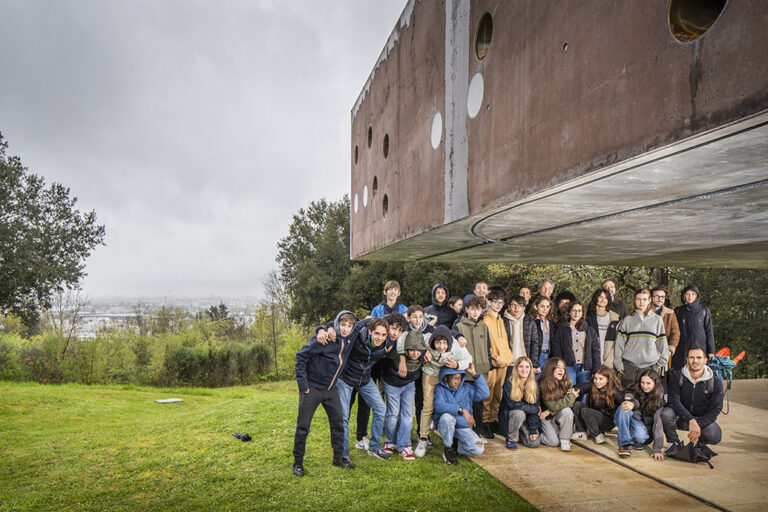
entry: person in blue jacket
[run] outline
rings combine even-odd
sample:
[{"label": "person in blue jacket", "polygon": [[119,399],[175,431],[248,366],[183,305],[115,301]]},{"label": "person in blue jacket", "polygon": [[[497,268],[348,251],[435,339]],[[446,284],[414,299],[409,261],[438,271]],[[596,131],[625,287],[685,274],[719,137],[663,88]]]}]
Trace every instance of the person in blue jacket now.
[{"label": "person in blue jacket", "polygon": [[293,472],[295,476],[304,476],[305,472],[303,462],[307,438],[314,413],[318,406],[322,404],[328,416],[330,426],[331,442],[333,453],[333,465],[346,469],[354,469],[351,462],[344,454],[344,432],[342,408],[336,386],[339,377],[342,373],[346,364],[351,350],[359,331],[354,330],[355,320],[354,314],[347,310],[339,312],[334,321],[334,328],[338,334],[335,340],[322,345],[315,335],[296,355],[295,371],[299,390],[299,403],[293,453],[294,457]]},{"label": "person in blue jacket", "polygon": [[382,318],[392,313],[406,314],[407,307],[398,301],[401,291],[400,285],[397,281],[391,280],[386,283],[383,292],[386,298],[386,299],[372,309],[370,316],[374,318]]},{"label": "person in blue jacket", "polygon": [[477,421],[472,417],[473,403],[482,401],[490,396],[489,388],[483,376],[475,371],[474,364],[470,363],[466,371],[473,379],[473,384],[465,382],[465,371],[444,366],[440,371],[440,384],[435,388],[434,403],[434,420],[442,437],[445,446],[443,459],[446,463],[454,465],[458,464],[457,453],[468,455],[478,455],[483,453],[485,445],[473,429]]}]

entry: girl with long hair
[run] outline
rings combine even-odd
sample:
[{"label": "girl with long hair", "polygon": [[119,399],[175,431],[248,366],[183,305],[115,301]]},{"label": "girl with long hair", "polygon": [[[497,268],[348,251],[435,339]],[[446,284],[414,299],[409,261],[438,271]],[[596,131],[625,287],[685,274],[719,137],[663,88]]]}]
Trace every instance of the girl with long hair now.
[{"label": "girl with long hair", "polygon": [[653,442],[651,458],[658,461],[664,461],[665,457],[662,451],[664,440],[664,435],[661,417],[661,411],[667,404],[665,397],[661,376],[653,369],[645,369],[638,380],[630,389],[639,405],[633,409],[633,418],[642,422],[647,432],[652,432],[652,438]]},{"label": "girl with long hair", "polygon": [[601,364],[613,369],[614,359],[614,347],[617,334],[617,328],[620,320],[618,314],[608,309],[610,302],[610,295],[608,291],[601,288],[594,292],[587,308],[586,321],[590,327],[598,333],[599,348]]},{"label": "girl with long hair", "polygon": [[579,386],[580,390],[586,397],[586,402],[578,401],[573,405],[577,432],[573,437],[577,439],[584,439],[587,435],[593,438],[596,444],[601,444],[605,442],[605,432],[612,430],[614,426],[614,415],[623,402],[627,401],[620,384],[613,371],[605,366],[600,366],[592,377],[592,384]]},{"label": "girl with long hair", "polygon": [[517,449],[518,439],[527,447],[536,448],[542,443],[539,434],[540,426],[540,420],[539,416],[540,408],[537,383],[534,377],[533,366],[531,359],[523,355],[516,360],[510,376],[505,383],[502,392],[503,409],[499,414],[500,427],[507,429],[506,438],[506,448],[513,450]]},{"label": "girl with long hair", "polygon": [[[550,356],[552,335],[556,324],[551,301],[548,297],[542,296],[538,296],[530,306],[529,316],[533,319],[536,324],[538,331],[539,345],[539,367],[543,370]],[[541,375],[539,372],[535,377],[539,379]]]},{"label": "girl with long hair", "polygon": [[552,344],[551,357],[558,357],[564,359],[566,363],[566,371],[574,384],[581,384],[589,381],[591,375],[600,365],[599,343],[596,331],[589,326],[585,321],[583,305],[577,301],[573,301],[568,308],[568,320],[559,324],[555,332]]},{"label": "girl with long hair", "polygon": [[541,423],[541,443],[548,446],[555,446],[559,444],[562,451],[571,451],[570,440],[573,434],[574,420],[574,412],[572,408],[579,393],[572,385],[571,380],[567,375],[565,360],[552,356],[547,362],[541,377],[538,382],[540,391],[541,409],[539,416]]}]

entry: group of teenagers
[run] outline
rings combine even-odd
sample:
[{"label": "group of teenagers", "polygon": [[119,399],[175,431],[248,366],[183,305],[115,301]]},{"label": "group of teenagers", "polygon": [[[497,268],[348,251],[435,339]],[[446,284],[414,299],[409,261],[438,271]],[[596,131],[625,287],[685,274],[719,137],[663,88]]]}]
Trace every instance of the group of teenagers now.
[{"label": "group of teenagers", "polygon": [[[607,280],[593,293],[586,307],[568,290],[554,296],[554,282],[543,279],[533,297],[530,288],[522,286],[514,296],[481,280],[466,297],[451,296],[443,283],[433,286],[430,306],[400,304],[400,285],[395,281],[386,282],[383,301],[359,322],[351,311],[340,311],[331,324],[317,327],[314,337],[296,354],[296,376],[300,394],[294,445],[293,474],[303,477],[305,447],[314,411],[322,404],[329,419],[334,466],[353,470],[349,454],[349,415],[357,396],[358,400],[355,447],[386,461],[395,453],[410,461],[423,457],[432,445],[430,433],[437,429],[444,446],[443,461],[457,465],[459,455],[482,455],[486,439],[503,436],[507,448],[550,446],[571,451],[570,440],[592,438],[597,445],[606,442],[605,434],[617,427],[618,456],[625,457],[651,443],[651,459],[664,461],[664,437],[669,444],[681,445],[677,430],[687,430],[690,443],[718,444],[723,434],[716,420],[723,407],[724,387],[707,363],[714,355],[715,345],[709,309],[701,304],[699,289],[688,285],[681,294],[681,305],[673,310],[666,306],[667,292],[662,288],[636,290],[631,310],[616,295],[615,281]],[[412,429],[415,416],[418,439],[413,450]],[[371,437],[366,437],[371,414]]]}]

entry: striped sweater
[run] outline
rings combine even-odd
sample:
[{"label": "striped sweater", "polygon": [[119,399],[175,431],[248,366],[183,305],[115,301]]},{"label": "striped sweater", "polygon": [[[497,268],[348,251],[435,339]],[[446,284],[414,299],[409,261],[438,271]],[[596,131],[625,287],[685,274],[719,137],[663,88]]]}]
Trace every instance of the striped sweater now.
[{"label": "striped sweater", "polygon": [[644,316],[637,311],[630,316],[624,318],[618,328],[614,351],[614,365],[617,372],[624,371],[624,360],[628,361],[641,369],[653,366],[659,369],[666,368],[669,356],[669,350],[662,318],[651,310]]}]

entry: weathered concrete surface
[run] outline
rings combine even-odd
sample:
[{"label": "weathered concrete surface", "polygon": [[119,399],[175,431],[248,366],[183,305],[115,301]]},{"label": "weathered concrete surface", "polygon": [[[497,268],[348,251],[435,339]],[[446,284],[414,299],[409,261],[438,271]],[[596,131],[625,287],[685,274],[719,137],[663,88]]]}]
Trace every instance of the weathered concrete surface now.
[{"label": "weathered concrete surface", "polygon": [[[399,23],[398,36],[352,113],[352,148],[366,148],[360,160],[352,162],[352,258],[492,262],[511,259],[520,262],[768,267],[768,55],[768,10],[763,2],[730,0],[712,28],[695,42],[683,44],[672,38],[667,25],[668,1],[630,2],[472,1],[468,18],[460,8],[466,2],[409,2],[406,11],[410,24]],[[459,94],[477,72],[484,77],[483,105],[476,117],[446,115],[458,111]],[[473,53],[478,20],[487,12],[493,16],[493,37],[487,57],[480,62]],[[365,145],[368,128],[381,135],[389,132],[391,151],[387,159]],[[444,139],[434,150],[430,143],[431,119],[438,112],[445,118]],[[451,74],[451,56],[469,49],[468,69]],[[378,196],[364,208],[360,198],[365,186],[369,193],[375,176]],[[465,190],[468,216],[457,216],[455,206]],[[469,33],[464,45],[447,36]],[[383,216],[381,195],[388,195],[388,213]]]}]

